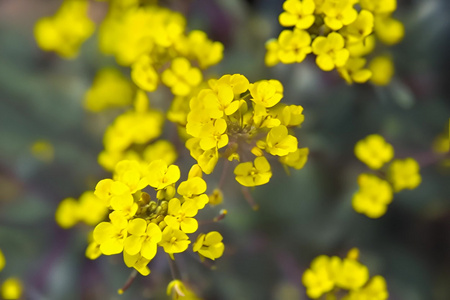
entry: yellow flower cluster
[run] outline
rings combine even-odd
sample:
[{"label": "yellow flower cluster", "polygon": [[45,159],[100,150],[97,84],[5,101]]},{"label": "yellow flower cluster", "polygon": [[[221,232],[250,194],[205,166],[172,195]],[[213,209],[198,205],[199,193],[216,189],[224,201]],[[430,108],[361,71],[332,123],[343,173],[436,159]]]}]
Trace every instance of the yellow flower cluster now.
[{"label": "yellow flower cluster", "polygon": [[354,149],[356,157],[364,163],[370,168],[377,171],[377,175],[365,173],[360,174],[358,178],[359,189],[353,196],[352,203],[353,207],[358,213],[362,213],[371,218],[378,218],[385,214],[387,209],[387,205],[391,203],[394,192],[399,192],[404,189],[414,189],[421,183],[421,177],[419,171],[419,164],[413,158],[399,159],[394,159],[386,170],[382,169],[384,165],[393,159],[394,155],[394,150],[392,146],[384,140],[382,136],[376,134],[372,134],[357,142]]},{"label": "yellow flower cluster", "polygon": [[[0,294],[2,299],[9,300],[13,300],[20,299],[22,295],[23,288],[22,283],[18,278],[14,277],[9,277],[1,284],[0,289]],[[5,267],[6,261],[3,253],[0,249],[0,272]]]},{"label": "yellow flower cluster", "polygon": [[[308,153],[308,148],[298,148],[298,139],[289,133],[289,128],[301,125],[304,119],[303,107],[295,105],[286,105],[279,102],[283,96],[283,86],[278,80],[263,80],[251,84],[245,76],[239,74],[223,75],[220,79],[208,81],[209,88],[201,90],[197,96],[192,98],[190,102],[190,111],[187,117],[186,132],[193,137],[186,141],[186,146],[190,151],[192,157],[196,159],[203,172],[210,174],[214,169],[221,155],[229,160],[247,161],[237,165],[234,171],[237,181],[244,186],[257,186],[267,183],[272,176],[271,167],[263,152],[278,157],[281,163],[300,170],[306,162]],[[248,159],[249,154],[255,156],[253,160]]]},{"label": "yellow flower cluster", "polygon": [[277,39],[271,39],[266,44],[267,51],[265,59],[266,66],[273,66],[281,62],[282,64],[301,63],[312,52],[316,57],[316,63],[321,70],[328,71],[337,69],[338,73],[349,83],[364,83],[373,77],[372,83],[383,85],[388,83],[393,74],[392,63],[384,57],[373,59],[368,68],[366,66],[366,56],[374,51],[377,39],[385,44],[390,45],[397,43],[403,38],[404,30],[402,23],[391,16],[396,9],[396,0],[286,0],[283,5],[283,11],[279,16],[279,21],[282,26],[290,28],[282,31]]},{"label": "yellow flower cluster", "polygon": [[[144,167],[136,161],[124,160],[116,165],[113,178],[101,180],[97,185],[94,193],[102,202],[104,206],[111,210],[108,221],[99,223],[93,231],[93,238],[86,251],[86,255],[93,260],[102,254],[107,255],[123,253],[124,262],[128,267],[132,267],[145,276],[151,273],[147,265],[155,256],[159,246],[174,259],[173,255],[187,250],[191,241],[188,235],[198,231],[198,222],[195,218],[199,210],[203,209],[210,199],[206,194],[207,184],[202,178],[202,173],[197,164],[192,167],[187,180],[180,183],[176,189],[176,184],[180,177],[180,168],[175,165],[169,165],[164,161],[160,159],[153,161]],[[193,244],[193,251],[198,253],[202,259],[207,258],[214,260],[223,255],[224,247],[220,233],[214,231],[206,234],[200,233]],[[152,200],[151,196],[142,190],[148,186],[152,187],[156,193],[156,199]]]},{"label": "yellow flower cluster", "polygon": [[76,57],[83,42],[91,36],[95,29],[95,24],[87,17],[88,5],[88,0],[65,0],[55,15],[49,17],[45,17],[39,20],[35,25],[34,32],[37,43],[42,50],[49,51],[53,51],[62,57],[67,58],[72,58]]},{"label": "yellow flower cluster", "polygon": [[306,292],[309,298],[316,299],[326,294],[327,299],[335,299],[338,292],[341,294],[343,290],[349,292],[341,299],[350,300],[362,300],[371,299],[384,300],[388,298],[388,293],[385,280],[382,276],[374,276],[369,279],[369,271],[367,267],[358,261],[359,251],[355,247],[349,251],[348,257],[342,259],[336,256],[331,257],[324,255],[316,257],[312,262],[310,268],[305,271],[302,277],[302,282],[306,288]]}]

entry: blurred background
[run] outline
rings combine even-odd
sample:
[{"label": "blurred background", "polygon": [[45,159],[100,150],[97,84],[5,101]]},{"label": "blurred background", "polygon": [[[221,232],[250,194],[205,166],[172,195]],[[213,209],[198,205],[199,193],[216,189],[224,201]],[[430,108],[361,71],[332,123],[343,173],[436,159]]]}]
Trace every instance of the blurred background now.
[{"label": "blurred background", "polygon": [[[368,266],[371,276],[380,274],[386,278],[391,299],[420,300],[450,300],[450,169],[442,164],[445,155],[433,153],[432,144],[438,135],[447,132],[450,113],[450,35],[449,2],[445,0],[398,0],[398,8],[394,16],[405,24],[405,38],[400,44],[389,48],[396,67],[396,75],[388,86],[378,87],[371,84],[349,85],[334,72],[327,73],[318,69],[312,57],[300,64],[269,67],[264,66],[265,42],[277,36],[282,29],[278,22],[283,0],[171,0],[159,2],[187,15],[189,29],[202,29],[214,40],[221,41],[225,46],[224,60],[212,70],[219,76],[229,73],[245,74],[251,82],[272,78],[280,80],[285,88],[284,103],[303,105],[305,121],[297,133],[299,146],[310,148],[309,160],[304,168],[287,175],[280,166],[274,168],[271,183],[252,190],[253,197],[260,207],[259,211],[252,211],[231,173],[225,182],[223,207],[229,212],[224,221],[205,228],[218,230],[223,234],[226,252],[215,264],[214,271],[189,255],[180,256],[180,268],[184,276],[204,299],[307,299],[300,278],[315,257],[322,254],[344,256],[352,246],[361,249],[361,262]],[[97,114],[86,112],[82,106],[83,97],[99,68],[115,64],[114,59],[99,54],[95,33],[83,46],[76,60],[65,60],[52,53],[45,53],[38,48],[33,36],[33,25],[39,18],[54,14],[62,0],[0,0],[0,248],[6,257],[6,266],[0,274],[0,282],[11,276],[20,277],[24,286],[23,299],[165,299],[165,287],[171,279],[165,255],[158,255],[150,265],[152,272],[147,278],[139,276],[124,295],[116,295],[130,274],[119,255],[90,261],[84,257],[88,227],[81,224],[69,230],[60,229],[53,218],[59,202],[66,197],[79,197],[83,191],[94,188],[99,179],[111,177],[97,164],[97,155],[102,149],[102,135],[107,125],[121,110]],[[422,184],[416,189],[397,193],[386,214],[379,219],[370,219],[355,212],[351,205],[352,194],[358,189],[356,178],[368,169],[354,157],[353,148],[357,141],[372,133],[381,134],[394,146],[397,158],[414,157],[421,165]],[[92,2],[90,15],[98,21],[105,15],[106,3]],[[208,185],[218,180],[218,175],[208,177]],[[192,160],[184,164],[185,173]]]}]

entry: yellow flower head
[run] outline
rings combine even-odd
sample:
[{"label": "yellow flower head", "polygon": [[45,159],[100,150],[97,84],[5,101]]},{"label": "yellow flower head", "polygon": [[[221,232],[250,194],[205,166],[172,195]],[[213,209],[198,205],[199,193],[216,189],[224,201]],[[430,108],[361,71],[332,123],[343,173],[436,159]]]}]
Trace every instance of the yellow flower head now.
[{"label": "yellow flower head", "polygon": [[393,186],[395,192],[398,192],[404,189],[415,189],[421,182],[420,167],[417,161],[412,158],[407,158],[402,160],[398,159],[394,160],[391,164],[389,168],[388,175],[389,180]]},{"label": "yellow flower head", "polygon": [[193,246],[193,251],[198,252],[201,256],[206,257],[212,260],[221,257],[224,251],[224,245],[222,242],[223,237],[218,231],[213,231],[206,234],[200,234],[195,242]]},{"label": "yellow flower head", "polygon": [[196,203],[192,200],[186,200],[182,205],[179,199],[174,198],[169,201],[168,211],[168,215],[164,219],[167,225],[176,230],[182,229],[181,230],[186,233],[191,233],[195,232],[198,228],[198,224],[197,220],[193,217],[197,214],[198,210]]},{"label": "yellow flower head", "polygon": [[369,68],[372,73],[372,77],[370,78],[371,82],[377,85],[382,86],[389,84],[394,74],[394,66],[392,60],[389,56],[377,56],[370,61]]},{"label": "yellow flower head", "polygon": [[149,185],[158,190],[162,189],[178,181],[180,177],[180,170],[178,166],[174,165],[167,166],[166,162],[162,160],[157,160],[150,163],[148,167],[148,172],[147,179]]},{"label": "yellow flower head", "polygon": [[126,218],[119,212],[114,211],[109,215],[111,222],[102,222],[96,226],[94,230],[93,235],[95,242],[99,244],[101,252],[106,255],[110,255],[117,254],[123,251],[123,245],[124,241],[127,236],[127,232],[128,222]]},{"label": "yellow flower head", "polygon": [[203,78],[201,71],[197,68],[191,66],[190,62],[184,57],[176,57],[172,62],[171,67],[167,69],[163,72],[161,77],[162,81],[166,86],[170,87],[173,94],[179,96],[185,96],[189,94],[194,88],[200,84]]},{"label": "yellow flower head", "polygon": [[38,46],[45,51],[53,51],[64,58],[72,58],[76,57],[83,42],[91,36],[95,28],[95,24],[87,17],[88,1],[84,0],[65,0],[57,12],[54,16],[42,18],[35,24],[34,33]]},{"label": "yellow flower head", "polygon": [[377,134],[373,134],[368,136],[364,139],[357,142],[354,151],[357,158],[371,168],[376,170],[381,168],[384,164],[388,162],[393,158],[394,154],[394,149],[390,144],[385,141],[383,137]]},{"label": "yellow flower head", "polygon": [[359,262],[352,259],[344,258],[340,267],[338,275],[336,277],[336,285],[339,287],[350,290],[360,289],[367,281],[369,277],[369,273],[368,268]]},{"label": "yellow flower head", "polygon": [[270,165],[266,158],[262,156],[263,157],[257,157],[254,161],[254,163],[250,162],[241,163],[235,167],[234,174],[236,175],[236,179],[241,185],[249,187],[261,185],[266,184],[270,179],[272,175]]},{"label": "yellow flower head", "polygon": [[170,254],[183,252],[187,249],[189,244],[191,243],[188,236],[182,231],[177,229],[173,229],[172,227],[168,226],[163,230],[162,239],[158,245],[163,247],[165,252]]},{"label": "yellow flower head", "polygon": [[294,26],[300,29],[306,29],[312,26],[315,20],[314,12],[315,8],[315,4],[313,0],[288,0],[283,3],[284,12],[279,15],[279,21],[282,26],[289,27]]},{"label": "yellow flower head", "polygon": [[306,288],[306,292],[309,297],[313,299],[317,299],[323,294],[333,289],[335,285],[335,278],[338,271],[341,265],[341,259],[335,256],[331,257],[323,255],[317,257],[312,261],[310,269],[307,269],[304,273],[302,277],[302,283]]},{"label": "yellow flower head", "polygon": [[157,252],[157,245],[161,240],[162,236],[161,229],[154,223],[147,223],[144,219],[140,218],[135,218],[128,223],[127,231],[130,235],[125,239],[124,244],[124,251],[128,254],[132,256],[139,254],[146,259],[149,260],[153,259]]},{"label": "yellow flower head", "polygon": [[[299,29],[295,28],[294,30],[283,30],[280,34],[278,38],[278,46],[276,49],[277,54],[280,61],[285,64],[298,63],[302,62],[311,51],[311,38],[310,34],[306,31]],[[275,47],[275,44],[272,44],[271,47]]]},{"label": "yellow flower head", "polygon": [[344,46],[345,42],[343,36],[336,32],[332,32],[326,37],[320,36],[313,40],[312,47],[312,51],[317,55],[316,62],[321,69],[325,71],[330,71],[337,67],[343,67],[347,61],[349,57],[349,52]]},{"label": "yellow flower head", "polygon": [[358,182],[360,189],[353,195],[352,204],[356,212],[364,214],[371,218],[378,218],[385,214],[388,204],[392,201],[393,195],[392,189],[390,185],[387,181],[381,179],[374,175],[364,173],[359,175]]}]

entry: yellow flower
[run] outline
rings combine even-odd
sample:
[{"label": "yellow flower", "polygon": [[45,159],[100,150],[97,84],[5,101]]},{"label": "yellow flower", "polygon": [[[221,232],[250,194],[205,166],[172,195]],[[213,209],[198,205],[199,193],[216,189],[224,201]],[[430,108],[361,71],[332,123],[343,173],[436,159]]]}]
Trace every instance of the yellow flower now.
[{"label": "yellow flower", "polygon": [[361,11],[355,21],[344,28],[342,32],[347,39],[347,43],[354,43],[362,41],[373,32],[374,22],[374,16],[370,11],[366,10],[361,10]]},{"label": "yellow flower", "polygon": [[[123,254],[124,261],[127,267],[132,267],[140,273],[141,275],[146,276],[150,274],[150,270],[147,265],[151,261],[138,253],[134,255],[131,255],[124,251]],[[119,294],[121,294],[120,290],[119,289]]]},{"label": "yellow flower", "polygon": [[277,90],[279,84],[277,84],[275,80],[263,80],[255,83],[251,85],[249,89],[252,97],[251,100],[256,103],[266,108],[272,107],[279,103],[283,96],[283,93]]},{"label": "yellow flower", "polygon": [[278,43],[279,47],[277,53],[278,51],[278,57],[281,62],[285,64],[298,63],[302,62],[306,58],[307,54],[311,53],[311,38],[310,34],[306,31],[299,29],[295,28],[294,30],[283,30],[280,34],[278,38]]},{"label": "yellow flower", "polygon": [[362,140],[358,141],[354,149],[355,154],[358,159],[364,163],[369,167],[376,170],[381,168],[384,164],[388,162],[393,158],[394,154],[394,150],[392,146],[385,141],[383,137],[377,134],[373,134],[368,136]]},{"label": "yellow flower", "polygon": [[289,153],[285,156],[280,157],[280,161],[281,163],[298,170],[302,168],[306,164],[309,152],[309,148],[300,148],[293,152]]},{"label": "yellow flower", "polygon": [[329,28],[333,30],[337,30],[341,29],[344,25],[348,25],[352,23],[357,17],[357,11],[353,7],[354,1],[350,0],[325,0],[323,6],[322,4],[321,9],[325,14],[324,22]]},{"label": "yellow flower", "polygon": [[77,201],[73,198],[66,198],[60,202],[56,211],[55,216],[56,221],[59,226],[65,229],[72,227],[80,221],[79,214],[79,206]]},{"label": "yellow flower", "polygon": [[389,294],[387,290],[386,283],[385,279],[381,276],[378,275],[373,277],[363,288],[356,290],[352,290],[349,294],[347,299],[350,300],[373,299],[380,300],[384,300],[388,299]]},{"label": "yellow flower", "polygon": [[94,240],[100,245],[100,249],[102,253],[106,255],[110,255],[117,254],[123,251],[123,245],[124,241],[127,236],[127,230],[128,222],[126,218],[118,212],[114,211],[109,215],[111,222],[102,222],[95,227],[93,234]]},{"label": "yellow flower", "polygon": [[218,231],[213,231],[206,234],[200,234],[195,242],[193,246],[193,251],[198,252],[201,256],[206,257],[212,260],[221,257],[224,251],[224,245],[222,242],[223,237]]},{"label": "yellow flower", "polygon": [[273,38],[273,39],[268,40],[265,45],[266,50],[265,61],[266,66],[271,67],[279,63],[280,61],[278,53],[280,49],[280,47],[279,43],[277,39]]},{"label": "yellow flower", "polygon": [[336,285],[339,287],[350,290],[355,290],[361,288],[367,281],[369,277],[369,272],[367,267],[357,261],[352,259],[344,258],[340,267],[338,275],[336,277]]},{"label": "yellow flower", "polygon": [[350,57],[360,57],[365,56],[369,54],[374,50],[376,43],[376,39],[374,34],[371,34],[361,41],[360,42],[350,43],[347,44],[346,47],[350,54]]},{"label": "yellow flower", "polygon": [[365,9],[370,11],[374,13],[375,14],[389,14],[395,11],[397,6],[397,0],[359,0],[360,5],[362,9]]},{"label": "yellow flower", "polygon": [[306,29],[312,26],[315,20],[315,16],[313,15],[315,8],[315,4],[313,0],[305,0],[301,1],[297,0],[288,0],[283,3],[284,12],[279,15],[279,21],[281,25],[287,27],[294,26],[300,29]]},{"label": "yellow flower", "polygon": [[140,218],[132,219],[128,224],[127,230],[130,235],[125,239],[124,244],[124,251],[131,256],[139,254],[146,259],[149,260],[153,259],[157,252],[157,243],[161,241],[162,236],[161,229],[154,223],[147,223],[144,219]]},{"label": "yellow flower", "polygon": [[347,61],[349,57],[349,51],[344,48],[344,38],[340,34],[336,32],[331,32],[326,38],[321,36],[317,37],[312,44],[312,48],[313,52],[317,55],[316,62],[321,69],[325,71],[330,71],[337,67],[343,67]]},{"label": "yellow flower", "polygon": [[389,16],[375,16],[375,23],[374,30],[376,34],[380,41],[388,45],[393,45],[399,42],[403,39],[404,35],[404,25],[400,21],[393,18]]},{"label": "yellow flower", "polygon": [[95,28],[95,23],[90,20],[87,15],[88,5],[88,1],[84,0],[65,0],[57,12],[54,16],[42,18],[35,24],[34,33],[38,46],[45,51],[54,51],[63,58],[72,58],[76,57],[83,42],[91,36]]},{"label": "yellow flower", "polygon": [[157,160],[150,163],[148,167],[148,172],[147,179],[149,185],[158,190],[162,189],[178,181],[180,177],[180,170],[178,166],[174,165],[167,166],[167,163],[162,160]]},{"label": "yellow flower", "polygon": [[151,92],[157,89],[159,80],[159,76],[153,65],[153,62],[150,56],[146,55],[141,55],[138,60],[132,64],[131,69],[131,76],[133,81],[137,86],[143,90]]},{"label": "yellow flower", "polygon": [[79,219],[89,225],[93,226],[97,224],[104,219],[108,211],[107,207],[103,201],[96,196],[95,196],[94,192],[90,191],[86,191],[80,196],[79,201],[78,209]]},{"label": "yellow flower", "polygon": [[259,143],[259,146],[264,146],[265,150],[270,154],[280,156],[284,156],[288,154],[297,150],[298,142],[296,137],[289,135],[286,126],[281,125],[271,129],[267,135],[265,144]]},{"label": "yellow flower", "polygon": [[169,165],[175,162],[178,156],[175,148],[173,144],[166,140],[160,139],[146,147],[143,153],[143,157],[145,161],[150,162],[159,159],[163,160]]},{"label": "yellow flower", "polygon": [[270,165],[265,157],[258,157],[254,159],[254,163],[250,162],[241,163],[235,167],[234,174],[236,175],[236,179],[241,185],[249,187],[261,185],[266,184],[270,179],[272,175]]},{"label": "yellow flower", "polygon": [[306,289],[307,296],[313,299],[317,299],[323,294],[333,289],[335,285],[335,278],[337,271],[340,267],[341,263],[341,259],[335,256],[331,257],[323,255],[317,257],[312,261],[310,269],[307,269],[304,273],[302,277],[302,282]]},{"label": "yellow flower", "polygon": [[114,68],[103,68],[97,72],[92,85],[86,93],[84,97],[84,106],[88,111],[97,112],[108,108],[126,106],[132,103],[134,90],[132,83],[123,76],[121,72]]},{"label": "yellow flower", "polygon": [[18,278],[12,277],[11,277],[6,280],[3,283],[1,287],[1,294],[3,299],[8,300],[18,299],[21,298],[22,294],[23,287],[21,282]]},{"label": "yellow flower", "polygon": [[198,228],[198,224],[197,220],[193,217],[197,214],[198,210],[196,203],[192,200],[186,200],[182,205],[179,199],[174,198],[169,201],[168,211],[168,215],[164,219],[167,225],[171,227],[176,230],[180,229],[186,233],[191,233],[195,232]]},{"label": "yellow flower", "polygon": [[217,148],[219,149],[226,146],[229,140],[226,133],[227,129],[227,122],[223,119],[218,119],[208,123],[204,125],[200,134],[201,139],[199,144],[202,149],[206,151],[213,148]]},{"label": "yellow flower", "polygon": [[179,96],[185,96],[189,94],[192,90],[194,88],[200,84],[203,78],[201,71],[197,68],[191,66],[190,62],[184,57],[176,57],[172,62],[171,67],[167,69],[162,73],[161,78],[162,82],[171,89],[172,93]]},{"label": "yellow flower", "polygon": [[352,204],[353,207],[356,212],[364,214],[371,218],[378,218],[385,214],[388,204],[392,202],[393,194],[390,184],[386,181],[381,179],[374,175],[364,173],[359,175],[358,182],[360,189],[353,195]]},{"label": "yellow flower", "polygon": [[377,85],[384,86],[389,84],[394,74],[394,66],[392,60],[389,56],[377,56],[370,61],[369,68],[372,73],[372,77],[370,78],[371,82]]},{"label": "yellow flower", "polygon": [[163,247],[165,252],[170,254],[183,252],[187,249],[189,244],[191,243],[187,235],[183,231],[174,229],[168,225],[162,232],[162,240],[158,244]]},{"label": "yellow flower", "polygon": [[212,194],[209,195],[209,203],[212,205],[217,205],[222,203],[223,201],[223,194],[221,190],[219,189],[214,189],[212,193]]},{"label": "yellow flower", "polygon": [[202,209],[208,203],[209,199],[205,193],[207,188],[206,182],[202,178],[198,177],[193,177],[185,181],[181,182],[177,190],[178,194],[182,195],[185,200],[189,200],[194,202],[198,209]]},{"label": "yellow flower", "polygon": [[339,74],[345,79],[348,84],[352,84],[354,82],[359,83],[363,83],[368,81],[372,77],[372,72],[368,69],[364,68],[366,63],[366,59],[362,58],[356,58],[350,57],[347,62],[344,66],[338,69]]},{"label": "yellow flower", "polygon": [[303,107],[299,105],[290,105],[284,107],[280,116],[279,117],[281,124],[288,127],[297,126],[301,125],[305,119],[303,113]]},{"label": "yellow flower", "polygon": [[420,167],[417,161],[412,158],[407,158],[402,160],[398,159],[394,160],[391,164],[389,168],[388,175],[388,179],[392,184],[395,192],[398,192],[404,189],[415,189],[421,182]]}]

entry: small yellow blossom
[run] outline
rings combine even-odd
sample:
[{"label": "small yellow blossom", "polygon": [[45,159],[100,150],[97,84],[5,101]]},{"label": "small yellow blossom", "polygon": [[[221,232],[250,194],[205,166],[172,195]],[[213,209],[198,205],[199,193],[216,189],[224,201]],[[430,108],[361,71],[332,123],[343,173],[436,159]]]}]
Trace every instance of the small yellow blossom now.
[{"label": "small yellow blossom", "polygon": [[331,32],[326,38],[321,36],[317,37],[312,44],[312,48],[313,52],[317,55],[316,62],[321,69],[325,71],[330,71],[337,67],[343,67],[347,61],[349,57],[349,51],[344,47],[345,41],[341,34],[335,32]]},{"label": "small yellow blossom", "polygon": [[337,30],[341,29],[344,25],[348,25],[355,21],[357,17],[357,11],[353,7],[354,1],[350,0],[325,0],[321,8],[325,15],[324,22],[329,28],[333,30]]},{"label": "small yellow blossom", "polygon": [[11,277],[6,280],[5,280],[1,286],[1,295],[3,299],[8,300],[13,300],[21,298],[22,294],[23,287],[21,282],[18,278],[12,277]]},{"label": "small yellow blossom", "polygon": [[[298,142],[296,137],[289,135],[286,126],[281,125],[271,129],[267,135],[264,147],[267,152],[273,155],[284,156],[288,154],[297,150]],[[259,144],[262,145],[262,143]]]},{"label": "small yellow blossom", "polygon": [[171,165],[167,166],[167,163],[162,160],[157,160],[150,163],[148,167],[148,172],[147,179],[149,185],[158,190],[162,189],[178,181],[180,177],[180,171],[179,167],[175,165]]},{"label": "small yellow blossom", "polygon": [[309,297],[313,299],[317,299],[323,294],[333,289],[335,285],[335,278],[337,271],[340,267],[341,263],[341,259],[335,256],[334,257],[330,257],[322,255],[317,257],[312,261],[310,269],[307,269],[304,273],[302,277],[302,283],[306,288],[306,292]]},{"label": "small yellow blossom", "polygon": [[236,179],[241,185],[249,187],[261,185],[266,184],[270,179],[272,175],[270,165],[265,157],[257,157],[254,161],[254,163],[250,162],[241,163],[235,168],[234,173],[236,175]]},{"label": "small yellow blossom", "polygon": [[361,10],[357,17],[355,21],[344,28],[342,32],[347,39],[347,43],[354,43],[362,41],[373,32],[374,22],[374,16],[370,11],[366,10]]},{"label": "small yellow blossom", "polygon": [[[141,275],[146,276],[150,274],[150,270],[147,265],[151,261],[140,254],[131,255],[124,251],[123,254],[124,261],[127,267],[132,267],[140,273]],[[120,295],[120,291],[119,289],[119,293]]]},{"label": "small yellow blossom", "polygon": [[201,71],[197,68],[191,66],[190,62],[184,57],[176,57],[172,62],[171,67],[165,70],[162,74],[161,80],[165,85],[169,87],[174,95],[181,96],[185,96],[189,94],[192,90],[194,88],[200,84],[203,78]]},{"label": "small yellow blossom", "polygon": [[402,160],[398,159],[394,160],[391,164],[389,168],[388,175],[388,179],[392,184],[395,192],[398,192],[404,189],[415,189],[421,182],[420,167],[417,161],[412,158],[407,158]]},{"label": "small yellow blossom", "polygon": [[306,29],[312,26],[315,20],[314,12],[315,8],[315,4],[313,0],[288,0],[283,3],[284,12],[279,15],[279,21],[281,25],[287,27],[294,26],[300,29]]},{"label": "small yellow blossom", "polygon": [[183,300],[200,300],[193,291],[186,286],[182,281],[178,280],[172,280],[168,285],[167,290],[167,294],[168,296],[172,295],[171,299],[174,300],[182,299]]},{"label": "small yellow blossom", "polygon": [[361,288],[365,284],[369,278],[369,273],[368,268],[364,265],[357,261],[352,259],[344,258],[340,267],[338,276],[336,276],[336,286],[349,290],[353,290]]},{"label": "small yellow blossom", "polygon": [[278,86],[275,80],[271,81],[264,80],[255,83],[251,85],[249,89],[252,97],[251,100],[257,104],[261,105],[264,107],[268,108],[272,107],[277,104],[281,100],[283,96],[282,91],[281,93],[276,90]]},{"label": "small yellow blossom", "polygon": [[404,25],[400,21],[393,18],[389,16],[375,16],[375,23],[374,30],[376,34],[380,41],[388,45],[392,45],[396,44],[402,40],[404,36]]},{"label": "small yellow blossom", "polygon": [[37,43],[42,50],[49,51],[54,51],[63,58],[72,58],[76,57],[83,42],[91,36],[95,28],[95,23],[90,20],[87,15],[88,5],[88,1],[84,0],[65,0],[56,14],[50,17],[41,18],[35,25],[34,33]]},{"label": "small yellow blossom", "polygon": [[88,110],[94,112],[98,112],[105,109],[113,107],[120,107],[130,105],[133,99],[134,89],[132,83],[122,75],[120,71],[114,68],[103,68],[97,72],[92,85],[86,93],[84,97],[84,107]]},{"label": "small yellow blossom", "polygon": [[388,204],[392,201],[393,195],[392,189],[390,185],[387,181],[381,179],[374,175],[364,173],[359,175],[358,182],[360,189],[353,195],[352,204],[356,212],[364,214],[371,218],[378,218],[385,214]]},{"label": "small yellow blossom", "polygon": [[298,170],[304,168],[302,167],[306,164],[309,153],[309,149],[307,148],[300,148],[293,152],[287,154],[287,155],[280,157],[280,162],[288,166]]},{"label": "small yellow blossom", "polygon": [[124,244],[124,251],[133,256],[140,253],[141,256],[148,260],[153,259],[157,252],[157,243],[160,242],[162,235],[160,228],[154,223],[148,223],[143,219],[138,218],[131,220],[128,224],[127,230],[130,235],[125,239]]},{"label": "small yellow blossom", "polygon": [[223,194],[221,190],[219,189],[214,189],[212,193],[209,196],[209,204],[214,205],[218,205],[222,203],[223,201]]},{"label": "small yellow blossom", "polygon": [[299,29],[295,28],[294,30],[283,30],[280,34],[278,38],[278,45],[277,52],[278,58],[281,62],[285,64],[298,63],[302,62],[306,57],[312,51],[311,44],[311,38],[310,34],[306,31]]},{"label": "small yellow blossom", "polygon": [[174,198],[169,201],[168,211],[168,215],[164,219],[167,225],[171,227],[176,230],[180,229],[186,233],[191,233],[195,232],[198,228],[198,224],[197,220],[193,217],[197,214],[198,210],[196,203],[192,200],[186,200],[182,205],[179,199]]},{"label": "small yellow blossom", "polygon": [[187,249],[189,244],[191,243],[187,235],[183,231],[167,226],[162,233],[162,239],[158,245],[162,246],[165,252],[170,254],[183,252]]},{"label": "small yellow blossom", "polygon": [[394,66],[392,60],[389,56],[378,56],[371,60],[369,67],[372,73],[372,77],[370,79],[371,82],[377,85],[384,86],[389,84],[394,74]]},{"label": "small yellow blossom", "polygon": [[102,253],[106,255],[110,255],[117,254],[123,251],[123,245],[124,241],[127,236],[127,232],[128,222],[125,217],[118,212],[113,212],[109,215],[111,222],[102,222],[95,227],[93,234],[94,240],[100,245],[100,249]]},{"label": "small yellow blossom", "polygon": [[345,79],[348,84],[352,84],[354,82],[359,83],[363,83],[368,81],[372,77],[372,72],[368,69],[364,67],[366,63],[366,59],[362,58],[358,58],[350,57],[347,62],[344,66],[338,69],[339,74]]},{"label": "small yellow blossom", "polygon": [[212,260],[221,257],[224,251],[224,245],[222,242],[223,237],[218,231],[213,231],[206,234],[200,234],[195,242],[193,246],[193,251],[198,252],[201,256],[206,257]]},{"label": "small yellow blossom", "polygon": [[384,300],[388,299],[389,294],[387,290],[386,283],[385,279],[381,276],[378,275],[373,277],[363,288],[357,290],[351,291],[348,296],[347,300],[358,300],[369,299]]},{"label": "small yellow blossom", "polygon": [[131,76],[134,83],[140,88],[146,91],[151,92],[157,89],[159,80],[159,76],[152,63],[153,62],[150,56],[146,55],[142,55],[131,67]]},{"label": "small yellow blossom", "polygon": [[79,206],[77,200],[73,198],[66,198],[60,202],[56,211],[55,216],[56,221],[60,227],[65,229],[73,227],[80,220],[79,215]]},{"label": "small yellow blossom", "polygon": [[393,158],[394,154],[394,150],[392,146],[385,141],[383,137],[377,134],[373,134],[368,136],[362,140],[358,141],[354,149],[355,154],[357,158],[371,168],[376,170],[381,168],[384,164],[388,162]]}]

